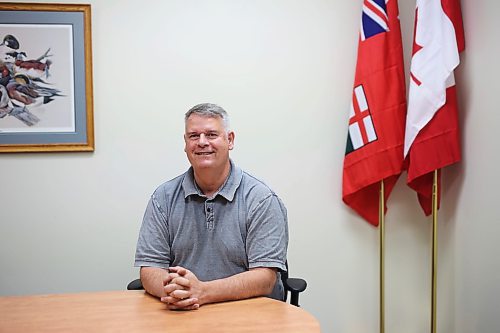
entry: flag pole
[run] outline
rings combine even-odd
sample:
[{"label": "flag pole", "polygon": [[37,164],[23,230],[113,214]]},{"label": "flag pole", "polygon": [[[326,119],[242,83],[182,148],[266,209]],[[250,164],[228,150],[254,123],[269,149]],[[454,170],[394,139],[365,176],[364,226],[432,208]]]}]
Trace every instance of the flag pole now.
[{"label": "flag pole", "polygon": [[385,333],[385,273],[384,275],[385,267],[385,228],[384,214],[385,212],[385,203],[384,182],[382,179],[380,182],[379,207],[379,233],[380,267],[380,326],[380,333]]},{"label": "flag pole", "polygon": [[431,332],[436,333],[436,320],[437,288],[437,231],[438,233],[437,224],[438,198],[438,168],[434,172],[433,180],[432,199],[432,220],[433,218],[432,227],[432,266],[431,273],[432,277],[431,296],[432,301],[431,308]]}]

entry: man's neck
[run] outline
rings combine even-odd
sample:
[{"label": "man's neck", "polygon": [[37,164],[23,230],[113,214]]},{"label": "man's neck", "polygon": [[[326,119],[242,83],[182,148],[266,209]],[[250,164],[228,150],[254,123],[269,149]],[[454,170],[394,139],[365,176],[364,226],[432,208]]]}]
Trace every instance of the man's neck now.
[{"label": "man's neck", "polygon": [[194,170],[194,178],[197,185],[200,189],[204,195],[210,198],[220,189],[226,180],[229,175],[231,168],[230,162],[228,162],[223,169],[213,169],[209,168],[200,170]]}]

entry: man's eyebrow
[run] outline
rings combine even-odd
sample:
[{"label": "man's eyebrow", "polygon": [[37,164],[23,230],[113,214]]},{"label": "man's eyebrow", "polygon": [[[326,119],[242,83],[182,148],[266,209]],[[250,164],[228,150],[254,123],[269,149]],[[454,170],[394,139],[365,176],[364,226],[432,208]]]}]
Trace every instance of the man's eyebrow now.
[{"label": "man's eyebrow", "polygon": [[195,130],[186,132],[186,134],[193,134],[210,133],[216,133],[220,132],[217,130],[197,131],[193,131]]},{"label": "man's eyebrow", "polygon": [[207,131],[192,131],[186,132],[186,135],[191,135],[208,134],[220,134],[220,131],[216,130],[209,130]]}]

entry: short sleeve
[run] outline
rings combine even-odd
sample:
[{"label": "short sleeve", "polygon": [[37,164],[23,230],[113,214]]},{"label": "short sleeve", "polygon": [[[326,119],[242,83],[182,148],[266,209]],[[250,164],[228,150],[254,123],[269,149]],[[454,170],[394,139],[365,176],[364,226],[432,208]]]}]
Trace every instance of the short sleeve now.
[{"label": "short sleeve", "polygon": [[250,211],[249,218],[249,223],[246,246],[249,264],[249,268],[263,267],[276,268],[282,271],[286,271],[285,265],[287,252],[288,240],[288,226],[286,209],[280,199],[273,193],[269,193]]},{"label": "short sleeve", "polygon": [[144,266],[151,267],[156,267],[168,269],[171,261],[171,251],[169,243],[168,222],[166,213],[164,212],[153,194],[150,199],[147,206],[140,231],[136,249],[135,260],[135,266],[140,267]]}]

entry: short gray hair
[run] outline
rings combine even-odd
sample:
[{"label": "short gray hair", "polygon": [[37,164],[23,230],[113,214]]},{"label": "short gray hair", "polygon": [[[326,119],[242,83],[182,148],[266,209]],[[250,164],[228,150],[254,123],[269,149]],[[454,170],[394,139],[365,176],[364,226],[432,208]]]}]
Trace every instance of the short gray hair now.
[{"label": "short gray hair", "polygon": [[222,119],[225,130],[228,131],[229,129],[229,116],[225,110],[221,107],[215,104],[207,103],[204,103],[196,105],[186,112],[185,117],[185,123],[192,114],[196,114],[202,116]]}]

